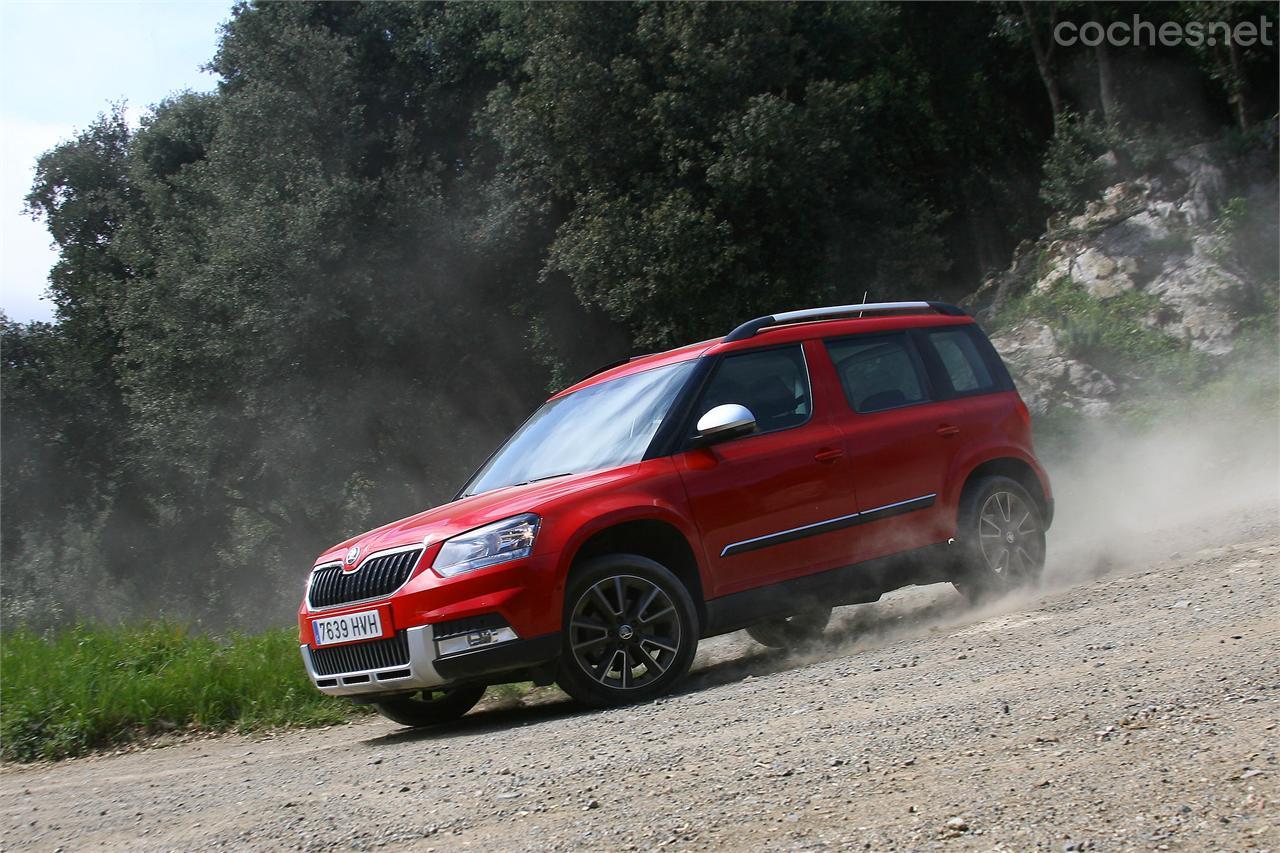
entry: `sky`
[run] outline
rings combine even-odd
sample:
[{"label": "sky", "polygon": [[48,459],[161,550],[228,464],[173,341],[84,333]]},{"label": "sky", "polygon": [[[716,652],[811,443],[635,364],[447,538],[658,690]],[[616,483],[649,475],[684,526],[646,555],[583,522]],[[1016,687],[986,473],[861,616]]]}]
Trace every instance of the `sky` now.
[{"label": "sky", "polygon": [[214,56],[221,23],[230,18],[231,2],[105,2],[26,2],[22,0],[0,0],[0,309],[15,321],[52,320],[53,307],[44,295],[48,272],[56,257],[46,228],[22,212],[38,155],[87,127],[114,102],[125,101],[131,121],[136,124],[149,107],[176,91],[212,91],[217,78],[199,69]]}]

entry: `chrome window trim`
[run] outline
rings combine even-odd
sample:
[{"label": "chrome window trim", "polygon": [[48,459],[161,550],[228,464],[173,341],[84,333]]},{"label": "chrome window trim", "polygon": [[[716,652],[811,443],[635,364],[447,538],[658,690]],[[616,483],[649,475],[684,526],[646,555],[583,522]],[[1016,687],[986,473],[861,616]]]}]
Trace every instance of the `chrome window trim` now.
[{"label": "chrome window trim", "polygon": [[849,514],[732,543],[724,547],[720,555],[722,558],[805,537],[858,524],[871,522],[905,512],[928,508],[936,501],[937,493],[921,496]]},{"label": "chrome window trim", "polygon": [[311,605],[310,598],[311,586],[317,571],[336,565],[340,567],[344,564],[342,560],[331,560],[314,566],[309,575],[304,600],[308,613],[321,613],[348,607],[385,600],[395,595],[415,577],[428,548],[422,541],[414,544],[393,547],[371,553],[358,562],[357,566],[349,574],[354,574],[362,569],[365,563],[372,559],[419,549],[423,552],[411,568],[405,581],[389,593],[360,600],[316,608]]}]

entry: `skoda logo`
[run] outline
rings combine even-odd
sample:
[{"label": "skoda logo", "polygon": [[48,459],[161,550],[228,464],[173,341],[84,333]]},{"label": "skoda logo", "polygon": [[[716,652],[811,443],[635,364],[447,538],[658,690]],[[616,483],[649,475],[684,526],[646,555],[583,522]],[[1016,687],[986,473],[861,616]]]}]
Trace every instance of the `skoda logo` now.
[{"label": "skoda logo", "polygon": [[361,550],[359,545],[355,545],[349,549],[345,557],[345,564],[347,567],[354,566],[359,557]]}]

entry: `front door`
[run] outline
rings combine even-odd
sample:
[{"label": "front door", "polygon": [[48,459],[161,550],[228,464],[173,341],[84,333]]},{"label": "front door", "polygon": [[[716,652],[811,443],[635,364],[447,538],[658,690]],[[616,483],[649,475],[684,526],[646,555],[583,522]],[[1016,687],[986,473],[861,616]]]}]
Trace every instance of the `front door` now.
[{"label": "front door", "polygon": [[802,343],[725,355],[714,370],[694,410],[694,420],[716,406],[733,402],[747,407],[757,419],[757,433],[708,447],[679,452],[673,457],[685,486],[694,520],[698,524],[714,586],[705,592],[709,599],[849,562],[839,519],[856,515],[857,504],[839,430],[829,420],[829,411],[816,407]]}]

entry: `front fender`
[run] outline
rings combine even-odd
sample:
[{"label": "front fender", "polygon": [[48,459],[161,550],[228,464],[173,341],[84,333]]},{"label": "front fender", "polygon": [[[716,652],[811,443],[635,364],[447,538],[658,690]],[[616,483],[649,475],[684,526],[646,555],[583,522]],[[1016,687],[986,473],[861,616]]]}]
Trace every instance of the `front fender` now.
[{"label": "front fender", "polygon": [[603,494],[585,494],[578,500],[558,507],[553,518],[549,517],[546,532],[552,535],[553,547],[560,552],[559,572],[562,584],[578,552],[591,537],[611,527],[631,521],[658,521],[670,525],[684,538],[692,553],[704,588],[709,580],[695,525],[689,515],[683,484],[669,457],[644,461],[638,468],[632,485],[613,488]]}]

